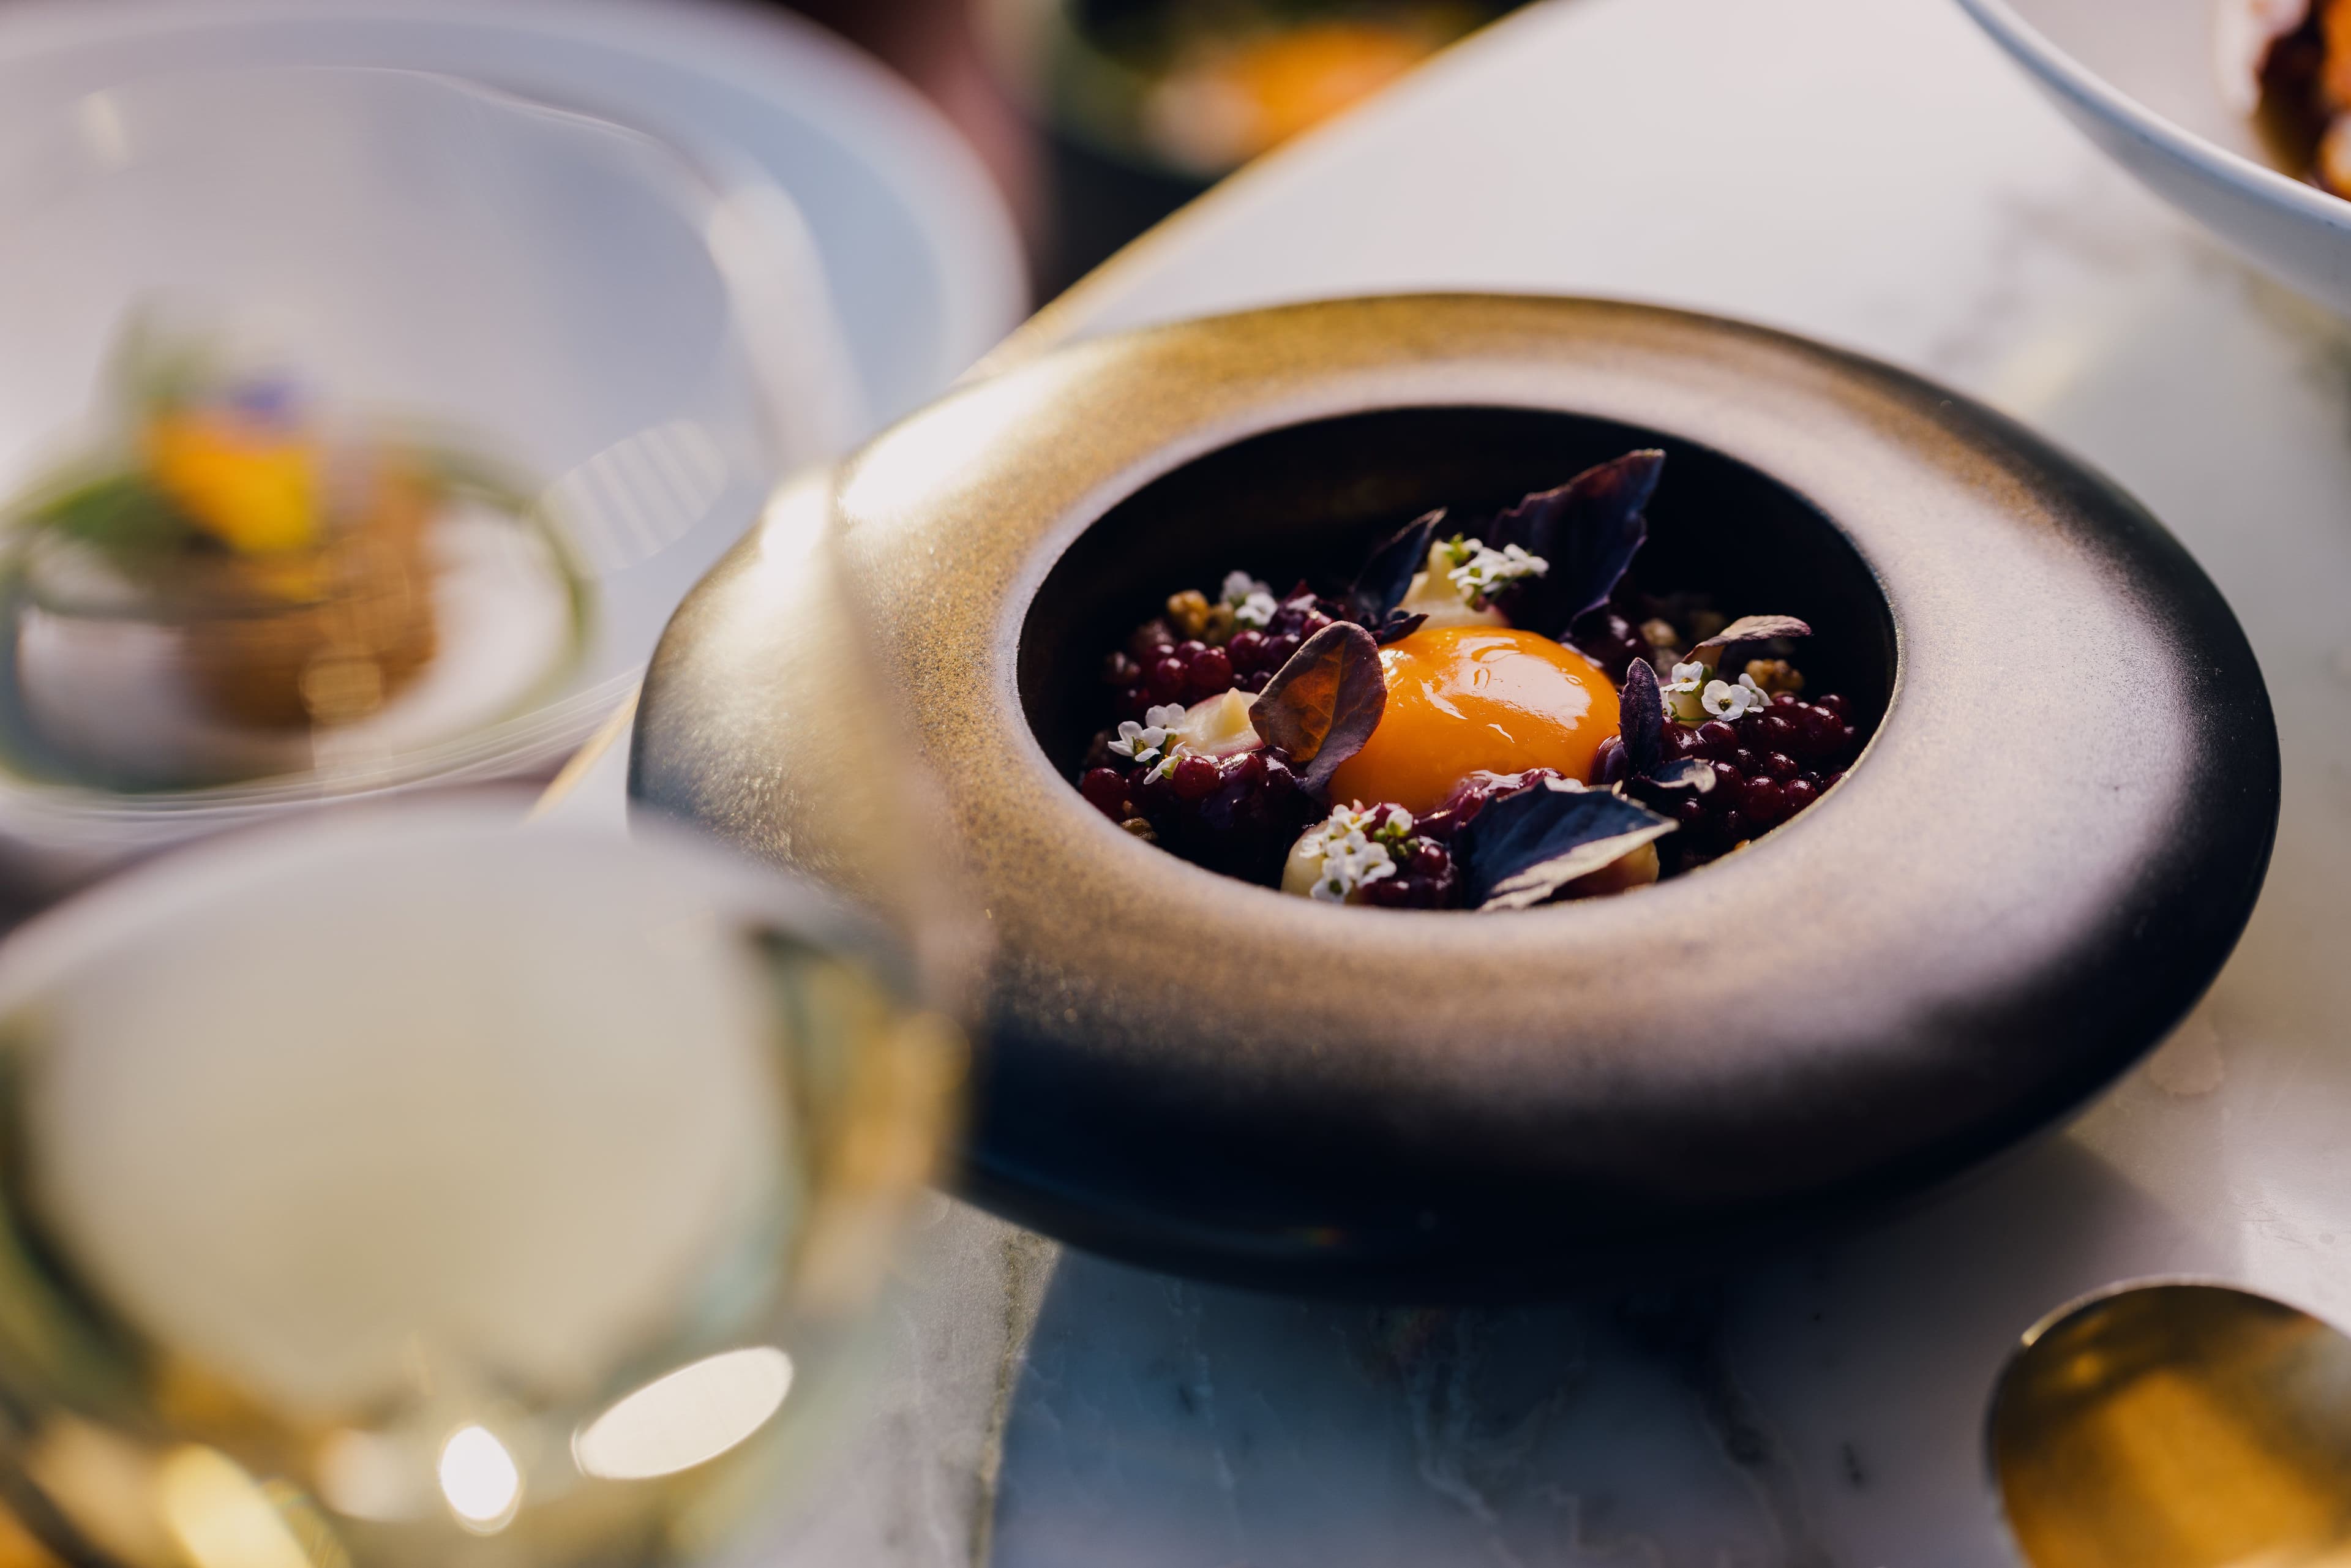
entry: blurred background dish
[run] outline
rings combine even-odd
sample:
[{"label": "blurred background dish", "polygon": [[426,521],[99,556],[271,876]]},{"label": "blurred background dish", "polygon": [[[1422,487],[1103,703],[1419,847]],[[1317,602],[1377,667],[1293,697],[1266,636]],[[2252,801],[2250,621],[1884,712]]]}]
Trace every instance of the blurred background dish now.
[{"label": "blurred background dish", "polygon": [[1028,305],[1019,241],[1006,204],[969,147],[913,89],[833,35],[785,12],[685,0],[136,0],[94,6],[74,0],[16,0],[0,31],[0,101],[19,113],[159,71],[264,65],[377,66],[450,74],[627,125],[700,155],[730,149],[786,193],[803,217],[873,425],[925,402],[1018,321]]},{"label": "blurred background dish", "polygon": [[2259,115],[2256,73],[2273,38],[2298,25],[2308,12],[2299,0],[1961,0],[1959,4],[2015,58],[2074,124],[2142,182],[2276,277],[2338,310],[2351,314],[2351,204],[2307,181],[2298,153],[2284,154]]},{"label": "blurred background dish", "polygon": [[291,824],[191,850],[126,874],[17,933],[0,954],[0,1125],[14,1154],[0,1186],[0,1382],[9,1407],[10,1504],[60,1558],[137,1568],[509,1568],[662,1561],[708,1549],[743,1509],[809,1483],[829,1451],[901,1226],[949,1132],[961,1058],[955,1030],[912,1002],[905,964],[824,898],[675,837],[514,830],[511,809],[444,800]]},{"label": "blurred background dish", "polygon": [[[551,769],[625,698],[670,607],[749,521],[782,475],[847,441],[869,418],[802,223],[785,195],[741,160],[680,152],[624,126],[448,77],[376,68],[293,66],[165,71],[5,116],[0,257],[0,491],[19,497],[0,835],[44,874],[71,876],[121,853],[318,798]],[[536,528],[469,528],[460,507],[379,527],[376,497],[334,494],[383,480],[329,468],[396,449],[469,470],[468,491]],[[128,548],[162,529],[192,548]],[[392,556],[355,580],[344,565]]]},{"label": "blurred background dish", "polygon": [[1044,210],[1037,241],[1040,297],[1058,293],[1139,233],[1251,159],[1384,89],[1444,47],[1524,0],[977,0],[997,71],[1028,117],[1040,141]]}]

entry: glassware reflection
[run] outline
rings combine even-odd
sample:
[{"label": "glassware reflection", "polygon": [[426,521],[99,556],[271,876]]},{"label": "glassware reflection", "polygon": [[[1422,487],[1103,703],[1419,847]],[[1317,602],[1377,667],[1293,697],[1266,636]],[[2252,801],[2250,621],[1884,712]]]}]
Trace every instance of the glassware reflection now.
[{"label": "glassware reflection", "polygon": [[830,904],[656,832],[645,842],[508,827],[508,812],[445,805],[296,827],[194,851],[129,875],[29,927],[0,953],[0,1388],[11,1499],[30,1527],[69,1560],[218,1566],[638,1563],[705,1547],[746,1505],[806,1466],[848,1388],[904,1207],[928,1176],[949,1124],[961,1061],[954,1030],[908,1002],[902,962]]}]

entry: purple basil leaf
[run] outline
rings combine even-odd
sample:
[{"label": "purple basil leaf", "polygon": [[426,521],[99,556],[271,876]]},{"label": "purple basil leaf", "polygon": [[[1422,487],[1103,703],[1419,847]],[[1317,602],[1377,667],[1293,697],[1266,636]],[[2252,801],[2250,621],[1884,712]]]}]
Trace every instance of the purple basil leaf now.
[{"label": "purple basil leaf", "polygon": [[1611,791],[1576,789],[1556,780],[1547,780],[1489,802],[1456,833],[1452,848],[1470,906],[1481,909],[1526,908],[1550,900],[1570,883],[1605,867],[1675,828],[1669,820]]},{"label": "purple basil leaf", "polygon": [[1407,593],[1414,575],[1425,566],[1434,532],[1446,515],[1442,507],[1420,517],[1378,545],[1345,595],[1360,623],[1375,629],[1392,618],[1393,612]]},{"label": "purple basil leaf", "polygon": [[[1687,657],[1714,665],[1720,664],[1722,653],[1738,643],[1811,635],[1812,629],[1808,623],[1795,617],[1783,615],[1752,615],[1740,618],[1695,647]],[[1716,658],[1704,658],[1707,650],[1718,650]]]},{"label": "purple basil leaf", "polygon": [[1706,759],[1695,758],[1677,758],[1661,761],[1641,776],[1645,782],[1656,787],[1671,789],[1689,789],[1700,794],[1710,790],[1717,781],[1717,772]]},{"label": "purple basil leaf", "polygon": [[1662,693],[1654,669],[1646,658],[1631,661],[1620,695],[1620,737],[1631,776],[1646,777],[1663,755],[1665,714]]},{"label": "purple basil leaf", "polygon": [[1374,640],[1382,645],[1398,641],[1417,630],[1428,618],[1426,612],[1403,614],[1391,612],[1386,619],[1374,629]]},{"label": "purple basil leaf", "polygon": [[1249,710],[1258,734],[1302,768],[1301,782],[1308,790],[1319,793],[1337,767],[1362,748],[1376,727],[1384,708],[1385,685],[1377,645],[1371,632],[1343,620],[1311,635],[1274,675]]},{"label": "purple basil leaf", "polygon": [[1557,489],[1533,494],[1495,517],[1487,544],[1498,548],[1515,542],[1549,562],[1549,571],[1522,584],[1511,612],[1515,623],[1562,639],[1578,617],[1606,603],[1646,538],[1645,507],[1656,488],[1665,454],[1657,449],[1641,449],[1587,469]]}]

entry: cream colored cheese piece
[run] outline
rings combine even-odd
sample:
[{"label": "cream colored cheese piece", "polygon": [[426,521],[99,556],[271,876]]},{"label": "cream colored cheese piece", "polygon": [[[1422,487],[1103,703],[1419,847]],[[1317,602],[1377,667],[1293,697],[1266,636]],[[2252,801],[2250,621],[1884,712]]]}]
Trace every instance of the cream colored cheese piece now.
[{"label": "cream colored cheese piece", "polygon": [[1295,842],[1286,860],[1280,889],[1283,894],[1304,897],[1311,896],[1311,890],[1322,875],[1323,861],[1323,823],[1319,821],[1305,831]]},{"label": "cream colored cheese piece", "polygon": [[1236,688],[1192,706],[1173,733],[1192,752],[1208,756],[1227,756],[1254,749],[1262,744],[1249,716],[1255,697]]},{"label": "cream colored cheese piece", "polygon": [[1425,570],[1415,576],[1397,611],[1405,614],[1422,613],[1427,615],[1426,628],[1474,626],[1505,626],[1509,622],[1500,612],[1489,607],[1482,610],[1470,607],[1447,576]]}]

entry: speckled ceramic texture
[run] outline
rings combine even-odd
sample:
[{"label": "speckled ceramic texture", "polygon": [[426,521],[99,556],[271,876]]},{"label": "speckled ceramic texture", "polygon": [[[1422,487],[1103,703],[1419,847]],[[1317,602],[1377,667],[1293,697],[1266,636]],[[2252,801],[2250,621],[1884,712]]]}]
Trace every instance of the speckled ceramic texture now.
[{"label": "speckled ceramic texture", "polygon": [[[647,680],[632,762],[637,798],[704,822],[756,854],[867,890],[882,885],[886,829],[863,810],[873,723],[843,669],[867,659],[899,694],[990,939],[989,1021],[964,1184],[979,1201],[1075,1242],[1180,1270],[1285,1285],[1424,1295],[1544,1290],[1781,1235],[1940,1183],[2070,1110],[2158,1039],[2197,998],[2234,942],[2261,884],[2279,806],[2276,732],[2252,653],[2217,590],[2130,499],[2003,417],[1902,372],[1774,332],[1663,309],[1568,299],[1442,296],[1331,302],[1216,319],[1081,345],[964,388],[787,496],[677,614]],[[1668,448],[1650,549],[1706,583],[1749,586],[1823,625],[1806,658],[1884,716],[1858,767],[1802,817],[1720,864],[1618,897],[1499,916],[1330,908],[1207,873],[1125,834],[1082,802],[1065,777],[1101,651],[1170,589],[1248,563],[1269,576],[1440,501],[1485,499],[1556,481],[1639,437]]]}]

